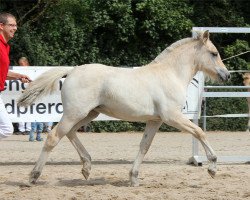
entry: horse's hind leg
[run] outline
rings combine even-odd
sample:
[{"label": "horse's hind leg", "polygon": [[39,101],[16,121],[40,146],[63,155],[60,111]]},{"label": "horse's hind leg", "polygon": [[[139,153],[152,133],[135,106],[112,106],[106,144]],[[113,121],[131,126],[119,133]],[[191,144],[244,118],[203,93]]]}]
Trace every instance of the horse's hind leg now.
[{"label": "horse's hind leg", "polygon": [[70,132],[75,123],[71,118],[71,120],[64,116],[63,116],[59,123],[53,128],[50,134],[49,133],[38,160],[35,166],[31,172],[30,175],[30,180],[29,178],[30,183],[35,183],[41,174],[43,168],[46,162],[49,155],[49,154],[52,150],[67,133]]},{"label": "horse's hind leg", "polygon": [[58,136],[57,131],[58,125],[56,125],[51,131],[51,132],[48,136],[40,154],[39,158],[35,165],[35,166],[31,172],[30,175],[29,181],[34,184],[41,174],[43,167],[45,164],[49,155],[50,151],[56,146],[60,139]]},{"label": "horse's hind leg", "polygon": [[250,130],[250,97],[247,98],[248,106],[248,114],[249,114],[248,118],[248,122],[246,132],[249,132]]},{"label": "horse's hind leg", "polygon": [[91,157],[85,148],[80,141],[76,134],[76,130],[78,130],[78,128],[84,125],[86,125],[95,118],[99,115],[99,113],[94,111],[91,111],[88,115],[87,117],[86,117],[77,124],[74,129],[75,129],[73,132],[73,130],[67,134],[67,136],[70,141],[73,145],[77,151],[83,164],[82,173],[86,180],[87,179],[88,179],[90,173],[91,167]]},{"label": "horse's hind leg", "polygon": [[162,123],[161,121],[148,121],[146,124],[146,126],[144,134],[140,144],[140,148],[136,158],[133,165],[132,169],[131,169],[129,174],[130,178],[131,186],[139,186],[138,177],[139,172],[139,168],[143,160],[143,159],[147,152],[150,147],[150,146],[155,135]]}]

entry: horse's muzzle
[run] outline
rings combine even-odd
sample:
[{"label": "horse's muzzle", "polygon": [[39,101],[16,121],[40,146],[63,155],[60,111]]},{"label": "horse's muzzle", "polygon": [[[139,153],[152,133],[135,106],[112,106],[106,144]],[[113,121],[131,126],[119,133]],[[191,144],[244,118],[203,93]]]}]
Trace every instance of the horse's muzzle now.
[{"label": "horse's muzzle", "polygon": [[216,69],[220,80],[223,81],[228,81],[229,80],[231,76],[229,71],[225,68],[219,67],[216,68]]}]

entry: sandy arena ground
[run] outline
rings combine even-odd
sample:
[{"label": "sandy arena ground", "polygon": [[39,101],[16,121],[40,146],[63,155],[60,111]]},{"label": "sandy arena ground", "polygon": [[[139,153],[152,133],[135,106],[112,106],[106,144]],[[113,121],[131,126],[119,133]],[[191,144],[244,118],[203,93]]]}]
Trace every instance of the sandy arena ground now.
[{"label": "sandy arena ground", "polygon": [[[152,199],[157,200],[231,200],[250,199],[250,164],[219,164],[217,176],[213,179],[208,175],[207,170],[208,165],[206,163],[201,167],[195,167],[187,164],[188,159],[192,153],[192,136],[182,133],[157,133],[151,147],[144,160],[139,173],[140,187],[129,187],[128,174],[133,161],[137,154],[142,133],[79,133],[79,137],[82,142],[92,157],[92,168],[90,176],[88,180],[84,179],[81,173],[81,167],[77,153],[67,138],[64,138],[52,152],[45,167],[36,185],[31,186],[28,182],[29,174],[33,167],[39,155],[44,142],[28,142],[28,136],[13,136],[0,142],[0,200],[10,200],[14,199],[19,200],[44,200],[65,199],[76,200],[80,199],[93,200],[148,200]],[[207,134],[210,142],[218,156],[250,156],[250,134],[243,132],[220,132],[214,133],[212,132]],[[204,150],[200,150],[202,154]]]}]

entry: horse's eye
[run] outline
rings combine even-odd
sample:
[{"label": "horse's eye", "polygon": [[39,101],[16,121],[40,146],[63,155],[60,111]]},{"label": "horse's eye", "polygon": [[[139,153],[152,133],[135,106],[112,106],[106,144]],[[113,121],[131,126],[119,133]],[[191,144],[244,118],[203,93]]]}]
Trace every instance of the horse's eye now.
[{"label": "horse's eye", "polygon": [[218,52],[211,52],[211,53],[215,58],[218,54]]}]

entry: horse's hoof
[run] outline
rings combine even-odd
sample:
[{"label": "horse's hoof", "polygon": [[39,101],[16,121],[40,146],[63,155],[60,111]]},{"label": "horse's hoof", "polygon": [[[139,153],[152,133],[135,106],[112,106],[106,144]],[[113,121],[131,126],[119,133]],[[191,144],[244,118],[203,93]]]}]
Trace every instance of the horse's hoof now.
[{"label": "horse's hoof", "polygon": [[89,170],[83,169],[82,168],[82,173],[86,180],[87,180],[90,174]]},{"label": "horse's hoof", "polygon": [[138,181],[136,182],[131,182],[130,186],[133,187],[139,187],[139,182]]},{"label": "horse's hoof", "polygon": [[139,173],[137,170],[130,170],[129,174],[130,184],[131,182],[130,186],[133,187],[138,187],[139,185],[138,177]]},{"label": "horse's hoof", "polygon": [[211,177],[214,178],[215,178],[216,172],[216,170],[208,168],[208,172]]},{"label": "horse's hoof", "polygon": [[31,184],[35,184],[37,180],[41,174],[41,172],[37,171],[32,171],[30,175],[29,181]]}]

